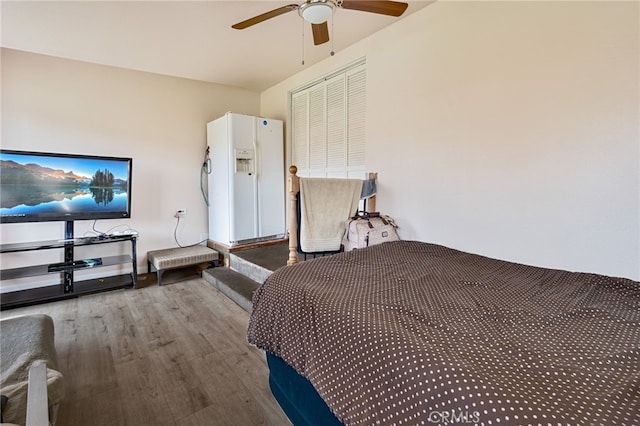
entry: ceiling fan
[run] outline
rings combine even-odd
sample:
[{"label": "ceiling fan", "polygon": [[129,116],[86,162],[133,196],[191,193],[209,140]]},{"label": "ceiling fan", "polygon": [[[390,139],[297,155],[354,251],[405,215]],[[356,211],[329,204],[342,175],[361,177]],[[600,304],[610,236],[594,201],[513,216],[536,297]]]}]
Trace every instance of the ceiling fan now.
[{"label": "ceiling fan", "polygon": [[311,23],[314,42],[314,45],[319,45],[329,41],[329,34],[327,21],[338,8],[369,12],[374,13],[397,17],[401,16],[408,7],[407,3],[388,0],[306,0],[299,4],[289,4],[272,10],[232,25],[232,28],[241,30],[270,19],[294,10],[298,10],[299,15],[306,21]]}]

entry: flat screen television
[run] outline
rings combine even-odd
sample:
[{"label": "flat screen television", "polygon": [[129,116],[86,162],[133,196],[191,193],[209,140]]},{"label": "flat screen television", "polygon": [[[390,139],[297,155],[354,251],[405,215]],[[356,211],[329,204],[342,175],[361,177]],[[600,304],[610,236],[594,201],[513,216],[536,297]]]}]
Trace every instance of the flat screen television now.
[{"label": "flat screen television", "polygon": [[0,223],[38,222],[47,221],[65,221],[130,218],[131,213],[131,193],[132,159],[114,157],[4,150],[0,151]]}]

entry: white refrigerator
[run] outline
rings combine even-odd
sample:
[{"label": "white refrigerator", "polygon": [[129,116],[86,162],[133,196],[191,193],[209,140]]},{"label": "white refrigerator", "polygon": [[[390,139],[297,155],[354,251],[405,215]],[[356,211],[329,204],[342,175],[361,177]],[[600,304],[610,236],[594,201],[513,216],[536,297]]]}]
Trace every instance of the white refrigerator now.
[{"label": "white refrigerator", "polygon": [[285,189],[283,121],[234,113],[230,112],[207,124],[207,139],[210,151],[211,168],[208,180],[209,221],[209,240],[231,247],[235,245],[257,241],[275,239],[284,237],[286,232],[285,213]]}]

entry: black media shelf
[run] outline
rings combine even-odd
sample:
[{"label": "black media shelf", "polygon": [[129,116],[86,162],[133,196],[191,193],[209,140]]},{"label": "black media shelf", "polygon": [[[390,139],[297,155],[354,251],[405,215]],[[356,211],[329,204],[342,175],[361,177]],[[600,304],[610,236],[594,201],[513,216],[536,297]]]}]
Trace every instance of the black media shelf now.
[{"label": "black media shelf", "polygon": [[1,295],[2,310],[43,303],[50,302],[78,297],[84,295],[96,293],[103,291],[121,288],[134,287],[132,283],[132,279],[130,274],[119,275],[74,282],[74,292],[65,294],[63,285],[60,284],[5,293]]},{"label": "black media shelf", "polygon": [[[60,269],[51,271],[49,270],[50,264],[37,265],[11,269],[1,270],[0,273],[0,280],[6,280],[37,276],[46,275],[50,273],[62,272],[74,270],[82,270],[95,269],[100,267],[117,265],[131,262],[131,256],[127,255],[121,255],[117,256],[103,257],[101,265],[91,266],[74,265],[73,263],[63,266],[61,264]],[[52,264],[57,266],[59,264]]]},{"label": "black media shelf", "polygon": [[[61,283],[51,285],[4,293],[0,294],[0,309],[10,308],[51,301],[64,299],[111,289],[129,287],[137,288],[137,262],[136,245],[137,235],[132,234],[79,238],[73,238],[73,222],[66,222],[65,239],[55,240],[5,244],[0,245],[0,253],[10,253],[54,249],[64,249],[64,261],[52,264],[45,264],[0,270],[0,281],[52,274],[59,274]],[[131,255],[124,255],[110,256],[91,259],[74,259],[74,247],[118,242],[131,242]],[[132,267],[132,273],[77,281],[74,280],[74,271],[92,269],[129,263]]]},{"label": "black media shelf", "polygon": [[22,252],[48,249],[63,248],[70,246],[76,247],[81,246],[127,241],[135,240],[136,235],[124,234],[122,235],[116,235],[100,237],[88,237],[74,238],[54,240],[4,244],[0,245],[0,253]]}]

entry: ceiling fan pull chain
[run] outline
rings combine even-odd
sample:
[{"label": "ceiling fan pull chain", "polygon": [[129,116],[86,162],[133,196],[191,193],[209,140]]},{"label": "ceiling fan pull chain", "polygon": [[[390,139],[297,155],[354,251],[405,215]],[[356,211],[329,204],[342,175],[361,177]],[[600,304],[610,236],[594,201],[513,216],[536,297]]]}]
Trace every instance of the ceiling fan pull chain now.
[{"label": "ceiling fan pull chain", "polygon": [[302,31],[301,37],[302,41],[302,58],[301,65],[304,65],[305,63],[305,55],[304,36],[305,22],[303,19],[301,27]]},{"label": "ceiling fan pull chain", "polygon": [[330,56],[334,56],[335,55],[334,46],[334,41],[335,37],[334,30],[334,18],[332,15],[331,20],[331,49]]}]

